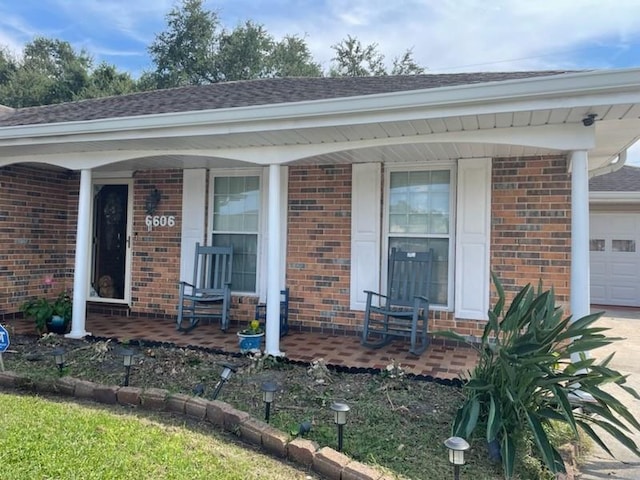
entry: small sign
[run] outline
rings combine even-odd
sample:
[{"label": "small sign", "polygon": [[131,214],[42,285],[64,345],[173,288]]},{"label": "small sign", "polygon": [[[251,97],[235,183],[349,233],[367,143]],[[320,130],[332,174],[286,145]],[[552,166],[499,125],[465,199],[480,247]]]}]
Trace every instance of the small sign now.
[{"label": "small sign", "polygon": [[0,353],[1,353],[7,350],[10,344],[8,331],[1,325],[0,326]]}]

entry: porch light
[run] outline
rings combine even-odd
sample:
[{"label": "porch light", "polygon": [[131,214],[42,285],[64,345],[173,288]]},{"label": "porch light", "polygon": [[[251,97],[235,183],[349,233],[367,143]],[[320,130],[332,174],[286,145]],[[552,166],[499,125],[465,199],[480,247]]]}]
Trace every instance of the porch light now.
[{"label": "porch light", "polygon": [[344,426],[347,422],[347,412],[350,411],[350,407],[345,403],[338,402],[334,402],[330,407],[334,414],[334,422],[338,428],[338,451],[341,452],[343,447],[343,432]]},{"label": "porch light", "polygon": [[269,424],[270,418],[270,413],[271,403],[273,402],[275,393],[278,388],[276,384],[272,381],[268,381],[263,383],[261,387],[263,394],[263,399],[265,406],[265,422]]},{"label": "porch light", "polygon": [[229,363],[223,363],[222,365],[223,369],[221,373],[220,380],[217,384],[215,390],[213,394],[214,401],[217,397],[224,384],[238,368],[234,365]]},{"label": "porch light", "polygon": [[464,464],[464,452],[470,448],[470,446],[466,440],[460,437],[450,437],[443,443],[449,452],[449,461],[454,467],[454,480],[459,480],[460,476],[460,466]]},{"label": "porch light", "polygon": [[51,353],[51,354],[54,358],[55,362],[58,367],[59,371],[59,375],[62,376],[65,362],[65,350],[62,348],[55,348]]},{"label": "porch light", "polygon": [[122,354],[125,371],[124,386],[129,386],[130,370],[132,365],[132,361],[134,353],[131,349],[123,349],[119,352],[121,356]]}]

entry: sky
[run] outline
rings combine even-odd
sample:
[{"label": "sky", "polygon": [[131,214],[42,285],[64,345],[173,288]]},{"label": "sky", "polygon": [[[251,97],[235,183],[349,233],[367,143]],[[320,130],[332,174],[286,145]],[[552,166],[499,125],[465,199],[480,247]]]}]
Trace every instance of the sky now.
[{"label": "sky", "polygon": [[[357,37],[363,44],[377,44],[388,65],[408,49],[412,49],[414,59],[430,73],[556,69],[579,69],[640,67],[640,0],[204,0],[205,9],[217,11],[224,27],[231,29],[249,19],[260,24],[276,39],[295,34],[305,39],[315,59],[326,73],[329,69],[334,52],[331,48],[349,35]],[[105,61],[136,77],[153,67],[146,49],[167,26],[166,15],[180,0],[0,0],[0,45],[18,54],[26,43],[40,36],[68,41],[77,49],[84,49],[94,58],[94,65]]]}]

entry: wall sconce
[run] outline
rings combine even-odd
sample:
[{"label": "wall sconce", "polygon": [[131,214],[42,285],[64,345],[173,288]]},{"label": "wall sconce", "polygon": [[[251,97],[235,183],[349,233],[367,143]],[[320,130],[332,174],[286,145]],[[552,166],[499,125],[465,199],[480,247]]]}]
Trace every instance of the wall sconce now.
[{"label": "wall sconce", "polygon": [[65,362],[65,350],[62,348],[55,348],[51,353],[59,370],[59,376],[62,376]]},{"label": "wall sconce", "polygon": [[129,386],[130,370],[132,365],[132,361],[134,353],[131,349],[122,349],[119,354],[123,356],[123,362],[125,367],[125,371],[124,386]]},{"label": "wall sconce", "polygon": [[217,397],[224,384],[238,368],[234,365],[229,363],[223,363],[222,365],[223,369],[221,373],[221,379],[217,384],[215,390],[213,394],[214,401]]},{"label": "wall sconce", "polygon": [[464,452],[470,448],[470,446],[466,440],[460,437],[450,437],[443,443],[449,452],[449,461],[454,467],[454,480],[459,480],[460,476],[459,477],[460,466],[464,464]]},{"label": "wall sconce", "polygon": [[271,405],[274,399],[274,395],[278,388],[274,382],[269,381],[263,383],[261,387],[263,394],[263,399],[265,406],[265,422],[268,423],[270,422],[270,411]]},{"label": "wall sconce", "polygon": [[145,209],[147,215],[153,215],[158,205],[161,201],[162,195],[158,189],[154,188],[147,196],[145,202]]},{"label": "wall sconce", "polygon": [[344,426],[347,422],[347,412],[350,411],[350,407],[346,403],[334,402],[330,407],[333,412],[334,410],[334,422],[338,428],[338,451],[342,453],[343,443],[343,430]]}]

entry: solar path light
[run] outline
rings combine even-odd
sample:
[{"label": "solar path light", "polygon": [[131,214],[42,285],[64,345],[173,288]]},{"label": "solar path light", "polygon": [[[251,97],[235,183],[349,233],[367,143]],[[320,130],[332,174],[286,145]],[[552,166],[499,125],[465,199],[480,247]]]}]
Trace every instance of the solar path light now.
[{"label": "solar path light", "polygon": [[330,407],[334,414],[334,422],[338,428],[338,451],[342,453],[343,443],[343,432],[344,426],[347,422],[347,412],[350,411],[350,407],[345,403],[338,402],[334,402]]},{"label": "solar path light", "polygon": [[470,446],[466,440],[460,437],[450,437],[443,443],[448,450],[450,463],[454,466],[454,480],[460,480],[460,466],[464,464],[464,452],[470,448]]}]

